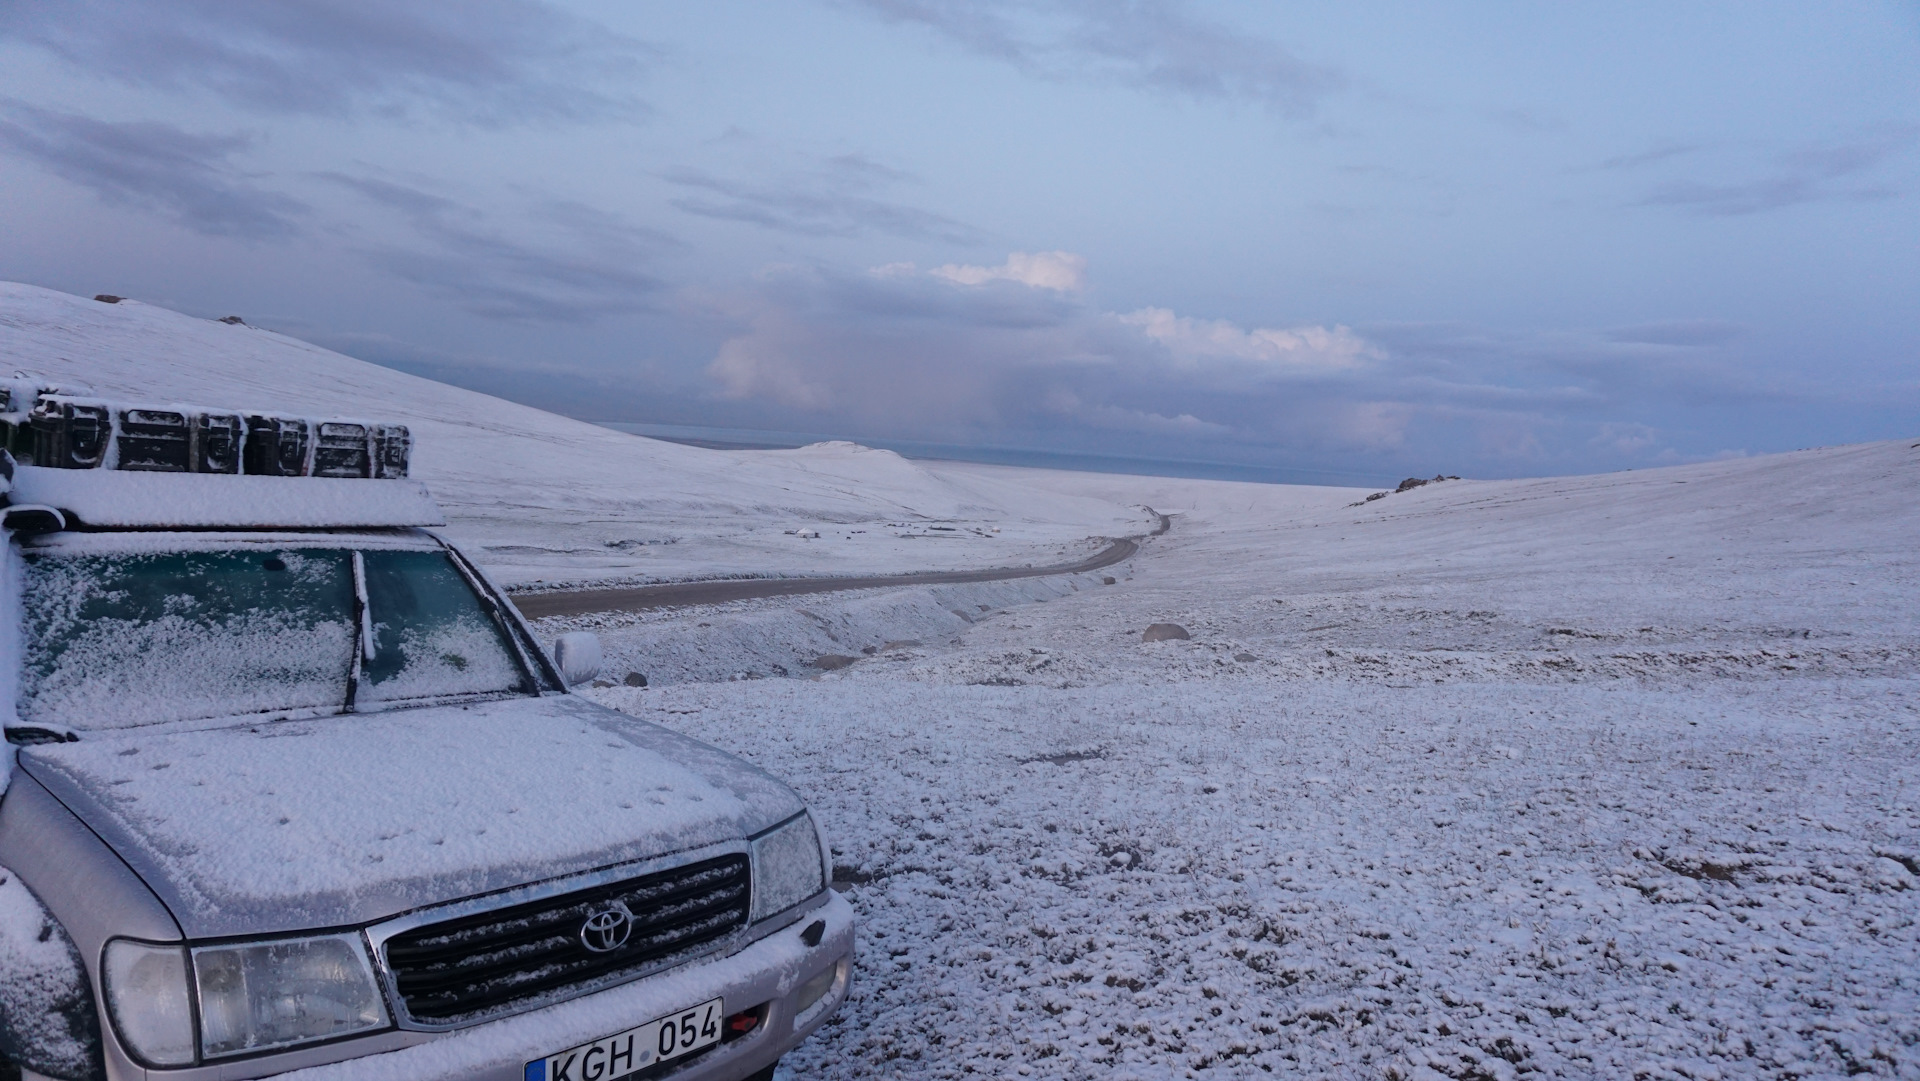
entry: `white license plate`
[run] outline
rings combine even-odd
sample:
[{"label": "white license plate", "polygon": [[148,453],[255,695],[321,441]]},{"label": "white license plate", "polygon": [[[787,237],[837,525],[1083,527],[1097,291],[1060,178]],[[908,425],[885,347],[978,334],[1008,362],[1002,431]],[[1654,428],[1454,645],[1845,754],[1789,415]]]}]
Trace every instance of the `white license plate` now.
[{"label": "white license plate", "polygon": [[524,1076],[527,1081],[613,1081],[659,1063],[678,1058],[720,1041],[724,1014],[722,1000],[717,998],[690,1008],[526,1064]]}]

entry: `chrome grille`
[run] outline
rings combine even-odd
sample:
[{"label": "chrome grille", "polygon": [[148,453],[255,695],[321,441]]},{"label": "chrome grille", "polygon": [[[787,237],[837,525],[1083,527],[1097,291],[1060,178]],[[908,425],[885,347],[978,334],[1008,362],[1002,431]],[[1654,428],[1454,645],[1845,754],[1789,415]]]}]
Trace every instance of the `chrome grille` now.
[{"label": "chrome grille", "polygon": [[[385,940],[383,956],[407,1013],[416,1021],[444,1023],[490,1014],[560,991],[647,968],[658,961],[699,948],[747,924],[750,902],[748,858],[733,854],[613,883],[409,929]],[[617,905],[632,915],[631,929],[624,944],[603,953],[588,949],[581,935],[589,917]]]}]

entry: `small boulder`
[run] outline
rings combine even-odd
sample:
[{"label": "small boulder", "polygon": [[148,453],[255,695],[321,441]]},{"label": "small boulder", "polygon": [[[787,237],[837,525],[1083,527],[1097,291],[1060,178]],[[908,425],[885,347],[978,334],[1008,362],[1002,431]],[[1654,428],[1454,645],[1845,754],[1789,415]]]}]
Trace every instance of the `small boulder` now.
[{"label": "small boulder", "polygon": [[817,657],[810,663],[812,667],[825,671],[833,671],[845,668],[857,662],[859,658],[850,656],[829,654]]},{"label": "small boulder", "polygon": [[93,297],[96,301],[108,304],[116,304],[125,298],[110,294],[98,294]]},{"label": "small boulder", "polygon": [[1172,623],[1156,623],[1149,626],[1143,633],[1142,642],[1148,643],[1166,640],[1189,640],[1191,636],[1185,628],[1180,625]]},{"label": "small boulder", "polygon": [[868,656],[872,656],[879,652],[879,647],[875,645],[868,645],[861,648],[861,653]]},{"label": "small boulder", "polygon": [[1102,581],[1103,585],[1112,585],[1116,584],[1117,580],[1114,576],[1103,576]]},{"label": "small boulder", "polygon": [[636,671],[630,671],[624,678],[624,684],[629,687],[644,688],[648,686],[648,681],[644,674]]},{"label": "small boulder", "polygon": [[1258,660],[1257,656],[1253,654],[1245,652],[1241,652],[1234,655],[1234,661],[1241,663],[1246,663],[1253,662]]},{"label": "small boulder", "polygon": [[1422,478],[1405,478],[1394,491],[1399,492],[1404,492],[1431,483],[1427,480]]},{"label": "small boulder", "polygon": [[243,319],[235,314],[220,318],[218,321],[224,324],[231,325],[245,325]]}]

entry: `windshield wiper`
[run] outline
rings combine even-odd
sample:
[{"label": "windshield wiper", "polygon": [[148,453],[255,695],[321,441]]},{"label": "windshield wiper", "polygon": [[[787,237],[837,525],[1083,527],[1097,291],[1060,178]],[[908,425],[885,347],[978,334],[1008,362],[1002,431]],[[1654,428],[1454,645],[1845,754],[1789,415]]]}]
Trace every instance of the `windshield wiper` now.
[{"label": "windshield wiper", "polygon": [[7,743],[24,746],[76,742],[80,740],[79,733],[62,725],[50,724],[17,724],[5,726],[4,732]]}]

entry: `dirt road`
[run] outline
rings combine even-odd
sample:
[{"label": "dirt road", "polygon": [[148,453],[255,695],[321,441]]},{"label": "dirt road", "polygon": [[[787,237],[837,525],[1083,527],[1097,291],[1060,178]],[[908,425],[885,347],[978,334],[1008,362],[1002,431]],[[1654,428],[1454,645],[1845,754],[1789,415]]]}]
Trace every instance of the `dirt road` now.
[{"label": "dirt road", "polygon": [[[1037,567],[993,568],[970,571],[924,572],[884,576],[714,580],[629,587],[513,595],[511,599],[525,617],[532,619],[616,611],[636,611],[838,591],[921,585],[972,583],[1087,572],[1114,565],[1138,553],[1140,537],[1115,539],[1100,553],[1076,563]],[[1163,535],[1170,526],[1170,517],[1147,509],[1159,519],[1158,527],[1146,536]]]}]

